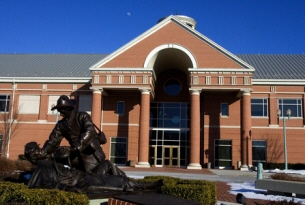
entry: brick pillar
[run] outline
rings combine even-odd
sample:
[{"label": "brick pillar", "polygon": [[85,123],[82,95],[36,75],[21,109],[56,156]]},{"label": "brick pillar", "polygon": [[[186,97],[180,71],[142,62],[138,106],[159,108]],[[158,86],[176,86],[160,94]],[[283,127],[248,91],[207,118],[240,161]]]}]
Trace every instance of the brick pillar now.
[{"label": "brick pillar", "polygon": [[47,120],[47,113],[49,112],[48,107],[48,95],[44,94],[44,93],[43,91],[40,97],[40,106],[39,111],[38,122],[46,122]]},{"label": "brick pillar", "polygon": [[141,90],[141,98],[140,115],[139,136],[138,160],[138,163],[134,166],[137,167],[150,167],[150,165],[148,161],[149,157],[149,127],[150,107],[150,91],[146,90]]},{"label": "brick pillar", "polygon": [[93,123],[100,127],[101,123],[101,116],[102,94],[102,90],[98,89],[94,89],[93,92],[92,103],[92,107],[91,116]]},{"label": "brick pillar", "polygon": [[241,146],[242,154],[241,152],[242,158],[242,163],[241,170],[248,170],[252,165],[252,137],[251,126],[252,128],[251,121],[251,98],[249,89],[242,92],[242,109],[241,132],[242,148]]},{"label": "brick pillar", "polygon": [[192,90],[191,93],[190,122],[190,149],[189,147],[190,153],[190,162],[187,167],[187,169],[200,169],[202,168],[200,164],[200,91],[198,90]]},{"label": "brick pillar", "polygon": [[277,108],[278,107],[276,95],[275,93],[270,93],[269,96],[269,127],[278,127],[278,123]]}]

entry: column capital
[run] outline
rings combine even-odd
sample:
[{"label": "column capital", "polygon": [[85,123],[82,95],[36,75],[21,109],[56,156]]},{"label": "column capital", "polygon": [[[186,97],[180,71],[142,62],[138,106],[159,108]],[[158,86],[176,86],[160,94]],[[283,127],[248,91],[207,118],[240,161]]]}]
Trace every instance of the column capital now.
[{"label": "column capital", "polygon": [[242,95],[251,95],[251,92],[254,90],[250,89],[241,89],[240,91]]},{"label": "column capital", "polygon": [[94,93],[98,94],[102,94],[103,88],[101,87],[90,87],[90,88],[93,92]]},{"label": "column capital", "polygon": [[139,88],[139,89],[142,95],[143,94],[150,94],[151,93],[151,89],[147,88]]},{"label": "column capital", "polygon": [[199,95],[201,93],[201,89],[191,89],[189,90],[191,94],[192,95]]}]

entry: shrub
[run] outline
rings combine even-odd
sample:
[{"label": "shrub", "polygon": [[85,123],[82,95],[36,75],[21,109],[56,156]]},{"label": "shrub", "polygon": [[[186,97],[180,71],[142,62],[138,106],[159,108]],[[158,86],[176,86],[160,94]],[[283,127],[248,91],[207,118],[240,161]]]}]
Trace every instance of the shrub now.
[{"label": "shrub", "polygon": [[15,171],[17,168],[15,161],[9,159],[3,158],[5,157],[0,157],[0,171]]},{"label": "shrub", "polygon": [[24,160],[19,160],[15,161],[15,162],[17,170],[24,171],[31,171],[36,167],[29,162],[30,161]]},{"label": "shrub", "polygon": [[77,193],[61,191],[57,189],[30,189],[26,186],[22,184],[18,183],[6,182],[0,182],[0,204],[17,204],[21,203],[32,204],[58,205],[65,204],[71,204],[88,205],[90,201],[86,195]]},{"label": "shrub", "polygon": [[294,181],[301,182],[305,182],[305,179],[304,178],[292,176],[285,173],[275,173],[277,174],[273,174],[269,176],[273,179],[280,180]]},{"label": "shrub", "polygon": [[163,186],[159,189],[157,189],[157,192],[168,195],[178,197],[185,199],[199,202],[202,204],[215,204],[216,202],[217,193],[216,188],[216,184],[213,182],[211,182],[203,180],[182,180],[178,178],[173,177],[161,176],[146,176],[142,181],[148,182],[152,182],[161,179],[165,180],[164,181],[164,186]]}]

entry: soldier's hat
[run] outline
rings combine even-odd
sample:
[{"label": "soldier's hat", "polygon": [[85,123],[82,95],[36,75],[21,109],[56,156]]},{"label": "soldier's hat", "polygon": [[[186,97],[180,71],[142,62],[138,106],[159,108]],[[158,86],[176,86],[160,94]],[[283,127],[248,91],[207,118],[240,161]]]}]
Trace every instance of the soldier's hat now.
[{"label": "soldier's hat", "polygon": [[57,105],[51,108],[51,110],[57,109],[70,108],[74,108],[76,104],[76,101],[74,100],[70,100],[68,96],[64,95],[61,95],[57,101]]}]

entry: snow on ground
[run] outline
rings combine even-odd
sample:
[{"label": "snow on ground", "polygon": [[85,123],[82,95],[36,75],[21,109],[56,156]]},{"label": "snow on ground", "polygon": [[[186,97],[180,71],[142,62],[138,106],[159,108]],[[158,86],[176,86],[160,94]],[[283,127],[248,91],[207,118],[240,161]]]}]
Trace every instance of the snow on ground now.
[{"label": "snow on ground", "polygon": [[[231,186],[231,190],[229,192],[234,195],[236,195],[239,193],[243,194],[246,198],[257,199],[267,200],[274,201],[284,201],[282,200],[290,201],[294,198],[294,202],[300,202],[301,204],[305,204],[305,199],[281,196],[277,195],[267,195],[267,191],[266,190],[256,189],[255,186],[255,182],[245,182],[243,183],[228,183],[229,186]],[[292,174],[305,175],[305,170],[283,170],[276,169],[272,170],[264,170],[265,173],[283,173]],[[132,175],[128,177],[134,178],[138,178],[139,179],[144,177],[145,176],[140,176]]]},{"label": "snow on ground", "polygon": [[[239,193],[243,194],[246,198],[258,199],[274,201],[281,201],[285,200],[290,201],[294,198],[276,195],[267,195],[267,190],[255,189],[255,182],[246,182],[244,183],[228,183],[231,187],[230,193],[236,195]],[[294,174],[305,175],[305,170],[282,170],[277,169],[273,170],[264,170],[265,173],[281,173]],[[294,199],[295,202],[299,202],[303,204],[305,204],[305,199],[295,198]]]}]

